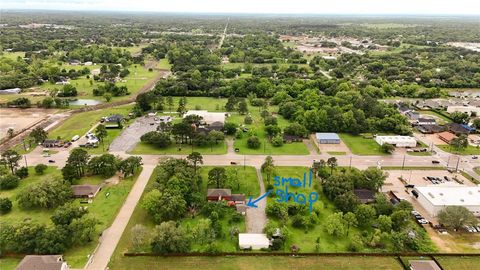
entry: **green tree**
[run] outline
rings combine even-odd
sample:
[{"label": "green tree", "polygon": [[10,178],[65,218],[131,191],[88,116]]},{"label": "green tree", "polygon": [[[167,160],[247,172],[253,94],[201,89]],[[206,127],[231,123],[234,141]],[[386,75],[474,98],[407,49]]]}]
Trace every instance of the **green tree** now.
[{"label": "green tree", "polygon": [[175,222],[171,221],[167,222],[162,222],[160,225],[156,226],[153,238],[152,237],[151,244],[152,252],[160,254],[170,253],[177,252],[189,252],[190,248],[191,241],[187,233],[180,227],[176,226]]},{"label": "green tree", "polygon": [[367,228],[371,226],[372,222],[374,219],[376,214],[375,210],[372,206],[363,204],[359,205],[355,211],[355,213],[358,223],[359,226],[363,228]]},{"label": "green tree", "polygon": [[69,185],[64,183],[61,181],[53,179],[50,179],[31,185],[25,188],[22,192],[17,195],[17,201],[19,206],[24,209],[29,209],[38,207],[43,208],[51,209],[63,204],[72,198],[73,194],[71,189]]},{"label": "green tree", "polygon": [[96,232],[96,225],[100,223],[97,219],[85,216],[77,219],[73,219],[69,226],[69,228],[72,233],[71,237],[72,241],[72,244],[77,245],[84,245],[88,243],[93,241],[97,235]]},{"label": "green tree", "polygon": [[334,169],[338,166],[338,162],[336,158],[334,157],[330,157],[329,159],[328,157],[326,164],[327,162],[327,166],[329,166],[331,170],[331,174],[332,174]]},{"label": "green tree", "polygon": [[95,131],[95,135],[102,143],[102,147],[104,147],[104,139],[107,137],[108,133],[106,128],[105,125],[101,124],[100,124],[96,127]]},{"label": "green tree", "polygon": [[[8,198],[1,198],[0,196],[0,214],[5,214],[10,212],[12,208],[12,203],[10,199]],[[1,243],[1,239],[0,241]]]},{"label": "green tree", "polygon": [[358,223],[355,214],[351,212],[347,212],[343,217],[345,223],[347,227],[347,236],[349,235],[349,231],[351,226],[357,226]]},{"label": "green tree", "polygon": [[343,219],[343,215],[341,212],[337,212],[330,215],[327,220],[325,224],[325,229],[327,233],[333,236],[340,237],[344,236],[345,232],[345,223]]},{"label": "green tree", "polygon": [[150,238],[150,234],[148,230],[144,225],[140,224],[137,224],[131,228],[131,240],[133,248],[136,250],[140,249],[141,247],[145,245]]},{"label": "green tree", "polygon": [[391,154],[395,151],[395,146],[391,144],[387,143],[383,143],[380,147],[382,152],[384,153]]},{"label": "green tree", "polygon": [[248,106],[245,100],[246,99],[243,99],[239,101],[238,106],[238,112],[242,115],[246,115],[244,114],[248,113]]},{"label": "green tree", "polygon": [[35,141],[35,143],[42,143],[46,138],[47,140],[48,135],[46,131],[43,128],[39,127],[35,127],[37,128],[33,129],[29,136],[33,138]]},{"label": "green tree", "polygon": [[270,185],[271,178],[272,176],[275,172],[275,168],[274,164],[273,159],[271,156],[267,156],[265,159],[265,160],[261,167],[261,171],[265,173],[266,175],[267,180],[267,184]]},{"label": "green tree", "polygon": [[193,165],[195,174],[197,173],[197,168],[198,164],[203,164],[203,156],[198,152],[193,152],[187,156],[187,160]]},{"label": "green tree", "polygon": [[385,215],[380,215],[377,220],[378,226],[378,227],[382,232],[386,232],[387,233],[391,232],[392,228],[392,221],[390,217]]},{"label": "green tree", "polygon": [[467,113],[457,112],[452,112],[450,115],[450,117],[453,121],[455,123],[462,124],[466,124],[468,121],[470,117],[469,116]]},{"label": "green tree", "polygon": [[261,144],[260,139],[256,136],[252,136],[247,139],[247,145],[249,148],[256,149],[260,148]]},{"label": "green tree", "polygon": [[71,167],[75,169],[75,171],[77,179],[81,178],[85,174],[88,162],[90,158],[90,156],[86,150],[81,148],[74,148],[71,152],[67,160],[67,165],[73,166]]},{"label": "green tree", "polygon": [[34,169],[35,169],[36,174],[41,175],[43,175],[45,170],[48,168],[47,165],[43,164],[37,164]]},{"label": "green tree", "polygon": [[9,190],[18,187],[20,181],[20,177],[16,176],[18,175],[7,174],[6,175],[0,176],[0,190]]},{"label": "green tree", "polygon": [[224,186],[225,185],[226,177],[226,172],[225,168],[221,167],[213,167],[208,173],[208,183],[209,185],[213,185],[217,188],[220,188]]},{"label": "green tree", "polygon": [[118,170],[123,173],[123,178],[127,178],[129,176],[134,175],[135,172],[143,165],[142,161],[142,157],[138,156],[131,156],[123,160],[118,163]]},{"label": "green tree", "polygon": [[51,217],[52,222],[56,225],[69,225],[75,219],[81,218],[83,216],[89,212],[84,208],[74,204],[75,203],[68,203],[66,204],[61,206],[56,209]]},{"label": "green tree", "polygon": [[439,223],[444,225],[445,227],[457,230],[466,225],[476,225],[478,222],[474,215],[466,208],[462,206],[448,206],[441,210],[438,214],[438,219]]},{"label": "green tree", "polygon": [[14,174],[16,169],[19,165],[18,161],[19,162],[21,160],[22,156],[15,151],[10,149],[1,154],[2,159],[0,161],[2,163],[10,169],[12,174]]},{"label": "green tree", "polygon": [[178,190],[166,190],[162,192],[156,189],[155,189],[147,193],[143,201],[142,206],[146,210],[156,223],[160,223],[164,221],[172,220],[176,220],[183,216],[185,213],[187,205],[185,200]]},{"label": "green tree", "polygon": [[464,133],[456,138],[452,139],[452,140],[450,143],[451,146],[457,151],[461,151],[465,149],[468,145],[468,138]]}]

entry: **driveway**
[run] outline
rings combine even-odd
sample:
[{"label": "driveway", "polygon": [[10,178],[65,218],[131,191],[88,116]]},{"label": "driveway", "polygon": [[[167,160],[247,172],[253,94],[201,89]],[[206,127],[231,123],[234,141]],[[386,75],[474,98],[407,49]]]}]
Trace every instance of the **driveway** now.
[{"label": "driveway", "polygon": [[146,186],[155,166],[148,165],[144,165],[143,169],[131,190],[125,202],[116,217],[111,226],[102,233],[99,245],[96,251],[91,258],[85,269],[90,270],[102,270],[106,268],[113,253],[121,237]]},{"label": "driveway", "polygon": [[[255,208],[248,207],[246,213],[246,217],[247,233],[263,233],[263,230],[266,225],[268,220],[265,212],[266,204],[266,197],[255,204],[259,207]],[[265,189],[262,175],[260,169],[256,169],[257,173],[257,178],[259,183],[260,189],[260,193],[262,196],[265,192]]]}]

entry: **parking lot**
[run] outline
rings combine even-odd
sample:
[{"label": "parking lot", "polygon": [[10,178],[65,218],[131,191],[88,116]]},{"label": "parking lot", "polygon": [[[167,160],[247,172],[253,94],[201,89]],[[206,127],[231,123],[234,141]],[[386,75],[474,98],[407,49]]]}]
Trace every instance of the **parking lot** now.
[{"label": "parking lot", "polygon": [[155,118],[146,116],[137,119],[131,124],[123,130],[121,134],[109,145],[109,150],[114,152],[117,151],[128,151],[132,150],[137,143],[140,142],[140,137],[144,134],[151,131],[155,131],[158,125],[155,122]]},{"label": "parking lot", "polygon": [[[417,201],[411,194],[412,188],[407,188],[406,185],[411,185],[411,187],[438,185],[451,186],[475,186],[475,184],[468,180],[460,174],[455,173],[451,173],[446,170],[393,170],[388,172],[389,176],[388,176],[382,189],[383,192],[387,192],[391,191],[399,198],[411,202],[415,210],[425,219],[437,225],[437,219],[429,215],[427,212]],[[404,179],[403,183],[399,178]]]}]

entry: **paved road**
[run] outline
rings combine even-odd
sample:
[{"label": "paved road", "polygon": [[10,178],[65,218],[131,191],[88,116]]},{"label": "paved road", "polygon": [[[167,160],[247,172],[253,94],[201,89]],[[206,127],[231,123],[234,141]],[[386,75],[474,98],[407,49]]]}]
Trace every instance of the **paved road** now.
[{"label": "paved road", "polygon": [[140,137],[146,133],[151,131],[155,131],[157,126],[150,124],[155,122],[153,117],[144,116],[135,120],[128,128],[123,129],[121,133],[118,137],[113,140],[109,147],[109,151],[118,152],[128,152],[132,150],[139,141],[140,143]]},{"label": "paved road", "polygon": [[144,165],[141,173],[132,188],[126,200],[115,219],[110,227],[103,232],[99,246],[92,257],[90,262],[85,269],[90,270],[102,270],[106,268],[113,253],[125,229],[136,206],[139,201],[145,187],[155,167],[151,165]]},{"label": "paved road", "polygon": [[[266,203],[266,199],[262,199],[262,200],[256,203],[257,208],[252,208],[248,207],[246,213],[246,217],[247,233],[263,233],[263,230],[267,223],[268,219],[265,213]],[[258,182],[260,187],[260,195],[265,194],[265,189],[262,175],[260,169],[256,168]]]}]

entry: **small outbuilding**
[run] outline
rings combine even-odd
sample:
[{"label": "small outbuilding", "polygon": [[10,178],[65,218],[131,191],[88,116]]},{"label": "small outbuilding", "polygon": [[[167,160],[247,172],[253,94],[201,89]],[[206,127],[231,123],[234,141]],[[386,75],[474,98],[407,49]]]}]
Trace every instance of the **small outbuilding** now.
[{"label": "small outbuilding", "polygon": [[72,185],[71,188],[73,192],[75,198],[88,198],[90,199],[95,197],[102,188],[102,187],[101,183],[100,185]]},{"label": "small outbuilding", "polygon": [[454,134],[448,131],[443,131],[445,132],[442,132],[437,135],[439,138],[440,139],[448,144],[450,144],[451,143],[453,139],[454,139],[458,137]]},{"label": "small outbuilding", "polygon": [[375,192],[367,189],[354,189],[353,193],[355,194],[355,195],[359,200],[362,204],[367,204],[375,201]]},{"label": "small outbuilding", "polygon": [[318,143],[321,144],[340,144],[341,141],[339,136],[335,133],[316,133],[316,138]]},{"label": "small outbuilding", "polygon": [[411,260],[410,262],[409,260],[410,268],[412,270],[441,270],[441,269],[434,260]]},{"label": "small outbuilding", "polygon": [[10,89],[6,89],[0,90],[0,94],[18,94],[22,91],[21,90],[20,88],[14,88]]},{"label": "small outbuilding", "polygon": [[246,249],[259,250],[263,248],[268,248],[270,245],[270,241],[267,237],[266,234],[244,233],[240,233],[239,236],[239,245],[240,249]]}]

